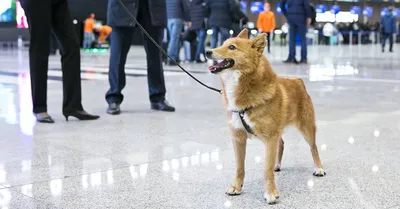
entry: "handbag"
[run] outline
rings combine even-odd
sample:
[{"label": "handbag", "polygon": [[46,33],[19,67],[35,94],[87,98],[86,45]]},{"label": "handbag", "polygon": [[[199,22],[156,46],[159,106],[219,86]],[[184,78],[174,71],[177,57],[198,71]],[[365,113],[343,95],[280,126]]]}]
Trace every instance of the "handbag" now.
[{"label": "handbag", "polygon": [[193,29],[192,31],[189,27],[189,29],[185,30],[182,35],[182,40],[190,42],[192,42],[197,39],[197,34]]}]

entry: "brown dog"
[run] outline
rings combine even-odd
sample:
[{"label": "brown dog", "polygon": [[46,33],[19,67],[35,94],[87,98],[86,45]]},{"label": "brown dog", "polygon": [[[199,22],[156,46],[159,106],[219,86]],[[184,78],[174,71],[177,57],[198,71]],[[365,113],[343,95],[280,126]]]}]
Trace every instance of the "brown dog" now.
[{"label": "brown dog", "polygon": [[316,145],[316,128],[314,110],[312,102],[301,79],[280,78],[272,70],[269,63],[263,54],[266,43],[266,35],[262,34],[252,40],[248,40],[248,30],[244,30],[235,38],[228,39],[221,47],[206,52],[207,57],[214,60],[218,64],[208,67],[212,73],[220,75],[222,82],[224,99],[227,110],[228,119],[233,137],[233,142],[237,169],[233,185],[225,192],[229,195],[241,195],[245,172],[244,163],[245,165],[246,142],[250,136],[255,137],[263,141],[266,149],[265,170],[264,178],[265,182],[264,188],[265,190],[264,197],[269,204],[276,203],[279,193],[274,180],[274,171],[280,171],[281,161],[284,147],[284,143],[281,137],[284,128],[289,125],[295,125],[302,134],[310,146],[315,165],[314,176],[325,176]]}]

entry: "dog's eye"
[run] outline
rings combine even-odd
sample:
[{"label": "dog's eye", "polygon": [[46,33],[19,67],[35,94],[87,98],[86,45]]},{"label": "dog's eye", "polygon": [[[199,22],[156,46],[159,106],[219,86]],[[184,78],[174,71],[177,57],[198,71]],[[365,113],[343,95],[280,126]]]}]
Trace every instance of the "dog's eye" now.
[{"label": "dog's eye", "polygon": [[231,50],[235,50],[237,48],[233,45],[230,45],[228,48]]}]

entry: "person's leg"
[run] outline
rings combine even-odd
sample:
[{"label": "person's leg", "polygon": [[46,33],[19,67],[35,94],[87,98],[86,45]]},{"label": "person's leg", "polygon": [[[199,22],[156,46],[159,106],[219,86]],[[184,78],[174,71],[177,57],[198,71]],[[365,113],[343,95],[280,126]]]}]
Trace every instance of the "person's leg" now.
[{"label": "person's leg", "polygon": [[[163,67],[162,62],[162,57],[161,53],[154,43],[152,43],[148,37],[143,34],[144,44],[145,49],[147,56],[147,72],[149,95],[151,103],[156,103],[163,102],[165,99],[166,89],[165,84]],[[139,9],[138,21],[142,24],[144,28],[159,45],[160,45],[163,39],[163,27],[153,26],[150,16],[151,17],[148,7],[145,1]],[[179,26],[180,22],[178,20],[178,26],[173,29],[171,33],[176,33],[178,28],[180,27],[179,35],[182,27]],[[172,35],[173,38],[177,38],[178,41],[180,37],[176,35]]]},{"label": "person's leg", "polygon": [[300,24],[298,27],[298,32],[300,37],[301,47],[301,61],[307,62],[307,42],[306,38],[307,28],[306,24]]},{"label": "person's leg", "polygon": [[295,60],[296,42],[296,37],[297,25],[295,24],[290,24],[289,29],[289,55],[287,60],[289,61],[293,61]]},{"label": "person's leg", "polygon": [[230,36],[229,29],[225,28],[220,28],[221,34],[221,46]]},{"label": "person's leg", "polygon": [[52,31],[50,38],[50,43],[51,41],[50,48],[50,55],[55,55],[57,50],[57,41],[55,36]]},{"label": "person's leg", "polygon": [[[190,61],[192,60],[191,53],[191,43],[188,41],[183,41],[183,45],[184,51],[185,61]],[[184,29],[185,31],[189,29],[189,27],[188,26],[184,26]],[[179,55],[179,51],[180,51],[178,48],[178,53]]]},{"label": "person's leg", "polygon": [[52,9],[50,0],[45,0],[40,3],[35,2],[32,0],[27,0],[22,3],[29,24],[30,38],[29,56],[30,68],[31,88],[33,107],[33,113],[40,113],[47,112],[47,83],[48,59],[50,47],[51,25],[51,17]]},{"label": "person's leg", "polygon": [[213,34],[212,32],[212,34],[210,46],[212,49],[217,47],[218,41],[219,28],[215,27],[213,28],[212,29]]},{"label": "person's leg", "polygon": [[387,37],[386,33],[382,33],[381,37],[383,38],[381,38],[382,52],[383,52],[385,48],[386,39]]},{"label": "person's leg", "polygon": [[205,29],[200,29],[197,31],[197,35],[198,41],[197,46],[195,59],[196,61],[200,61],[200,55],[203,54],[204,56],[205,52],[205,47],[204,45],[206,37],[206,33]]},{"label": "person's leg", "polygon": [[390,46],[389,47],[389,51],[392,52],[393,52],[393,42],[394,42],[393,38],[393,34],[388,34],[389,42]]},{"label": "person's leg", "polygon": [[270,48],[271,36],[271,32],[267,32],[266,35],[267,33],[267,48],[269,54],[270,52]]},{"label": "person's leg", "polygon": [[170,34],[170,41],[168,47],[168,52],[169,56],[170,56],[177,61],[179,60],[179,49],[180,49],[179,45],[180,37],[183,26],[183,20],[177,19],[169,19],[168,22],[168,27]]},{"label": "person's leg", "polygon": [[86,49],[87,47],[87,41],[88,37],[87,39],[88,35],[87,32],[84,32],[83,43],[83,48]]},{"label": "person's leg", "polygon": [[88,49],[91,49],[92,48],[92,44],[94,39],[94,34],[93,33],[89,33],[88,40]]},{"label": "person's leg", "polygon": [[111,47],[110,45],[110,50],[109,73],[108,71],[110,88],[106,94],[106,101],[110,104],[114,103],[118,104],[122,103],[124,97],[122,93],[121,93],[126,83],[125,66],[127,55],[130,49],[132,42],[133,30],[135,29],[128,27],[114,27],[110,35]]},{"label": "person's leg", "polygon": [[52,28],[61,44],[60,48],[60,52],[62,56],[61,60],[62,64],[63,80],[63,112],[71,112],[83,110],[81,103],[81,94],[80,49],[79,41],[71,18],[67,3],[67,1],[60,1],[62,2],[53,5],[53,11]]},{"label": "person's leg", "polygon": [[[191,43],[188,41],[184,41],[183,43],[184,49],[185,61],[191,61]],[[181,50],[178,50],[178,54],[179,52]]]}]

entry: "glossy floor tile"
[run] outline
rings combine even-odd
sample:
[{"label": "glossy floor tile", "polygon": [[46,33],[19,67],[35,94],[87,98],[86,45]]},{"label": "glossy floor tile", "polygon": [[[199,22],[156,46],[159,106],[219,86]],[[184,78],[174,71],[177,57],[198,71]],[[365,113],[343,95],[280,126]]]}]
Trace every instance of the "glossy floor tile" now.
[{"label": "glossy floor tile", "polygon": [[[181,209],[224,208],[346,209],[351,208],[376,209],[400,208],[400,142],[400,61],[397,53],[381,53],[378,45],[363,46],[309,46],[309,65],[285,65],[281,62],[286,58],[288,48],[272,47],[272,54],[266,54],[274,70],[281,76],[298,77],[303,79],[315,106],[318,126],[317,142],[327,175],[323,178],[313,177],[313,162],[308,146],[294,127],[285,131],[285,150],[281,172],[276,174],[277,185],[280,192],[280,199],[277,205],[267,205],[263,198],[263,187],[264,149],[261,142],[254,140],[248,142],[246,161],[246,176],[242,195],[233,197],[226,196],[225,191],[232,181],[235,170],[234,155],[220,96],[202,87],[174,67],[165,67],[168,101],[176,106],[177,113],[163,113],[151,111],[148,99],[145,56],[143,49],[139,47],[132,47],[127,64],[127,85],[123,92],[125,96],[121,116],[111,116],[104,113],[107,107],[104,97],[108,87],[108,63],[109,53],[82,53],[82,71],[83,105],[90,113],[102,115],[100,120],[84,122],[73,120],[66,122],[61,113],[62,88],[59,56],[51,56],[49,66],[48,103],[49,112],[56,120],[56,124],[37,124],[31,112],[30,84],[28,55],[26,50],[0,50],[0,147],[0,208],[14,209],[47,208],[53,209],[142,208],[177,208]],[[210,85],[220,87],[219,78],[208,73],[206,64],[183,64],[186,68],[201,80]],[[395,46],[395,52],[400,51],[400,46]]]}]

